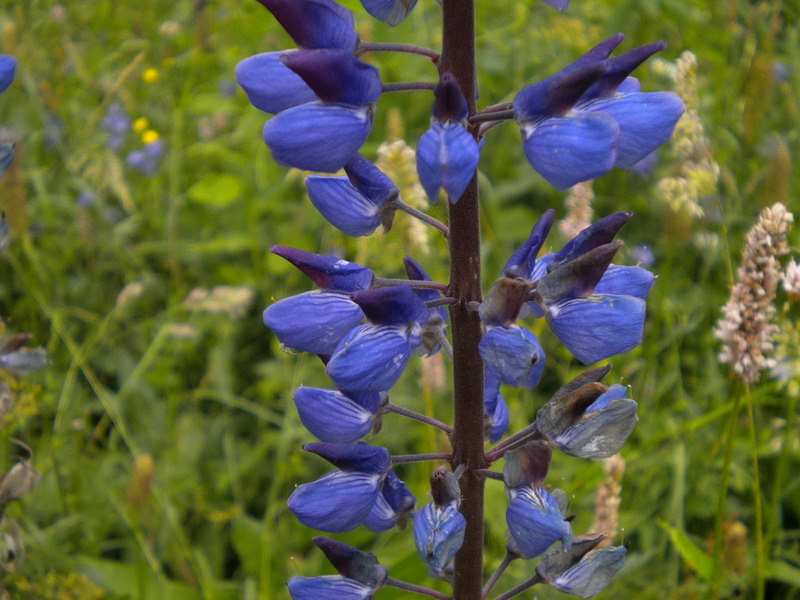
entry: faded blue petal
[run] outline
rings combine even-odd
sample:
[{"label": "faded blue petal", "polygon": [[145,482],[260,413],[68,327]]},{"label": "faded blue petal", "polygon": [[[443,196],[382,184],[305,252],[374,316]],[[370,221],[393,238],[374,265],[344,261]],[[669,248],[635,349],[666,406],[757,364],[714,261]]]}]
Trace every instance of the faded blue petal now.
[{"label": "faded blue petal", "polygon": [[548,320],[553,331],[559,339],[576,358],[587,365],[614,355],[627,352],[641,343],[645,316],[645,301],[632,296],[602,295],[593,295],[586,298],[571,299],[559,302],[549,307]]},{"label": "faded blue petal", "polygon": [[287,506],[303,525],[319,530],[334,533],[349,531],[361,525],[367,517],[378,497],[382,475],[375,473],[344,472],[336,470],[325,475],[316,481],[298,486],[288,499]]},{"label": "faded blue petal", "polygon": [[14,147],[14,143],[0,143],[0,177],[6,172],[14,158],[15,154]]},{"label": "faded blue petal", "polygon": [[560,192],[580,182],[597,178],[608,172],[615,165],[617,144],[620,134],[620,128],[614,119],[601,113],[587,113],[583,112],[560,118],[551,118],[538,123],[522,123],[524,153],[535,170]]},{"label": "faded blue petal", "polygon": [[597,460],[610,457],[617,453],[624,444],[638,421],[637,412],[637,403],[633,400],[624,397],[612,400],[604,407],[592,410],[588,410],[576,424],[568,428],[552,439],[552,443],[568,455],[586,459]]},{"label": "faded blue petal", "polygon": [[389,469],[390,459],[388,450],[382,447],[369,445],[363,442],[354,444],[346,443],[337,443],[317,442],[302,445],[302,450],[314,453],[328,461],[341,470],[347,472],[355,472],[385,474]]},{"label": "faded blue petal", "polygon": [[545,354],[536,336],[526,329],[514,325],[510,327],[497,326],[489,328],[479,344],[479,352],[486,366],[490,370],[504,383],[517,387],[531,388],[539,382],[543,371]]},{"label": "faded blue petal", "polygon": [[402,481],[390,470],[387,474],[381,493],[364,523],[365,527],[374,533],[381,533],[397,525],[400,529],[404,528],[406,520],[413,511],[416,500]]},{"label": "faded blue petal", "polygon": [[305,50],[282,54],[281,61],[305,81],[322,102],[357,106],[374,104],[382,94],[381,80],[377,68],[361,61],[354,57],[352,51],[336,49],[319,49],[317,50]]},{"label": "faded blue petal", "polygon": [[363,320],[363,312],[344,292],[315,290],[280,300],[267,308],[263,314],[264,324],[273,331],[283,345],[296,350],[320,354],[331,354],[345,335]]},{"label": "faded blue petal", "polygon": [[416,4],[417,0],[361,0],[361,3],[370,15],[379,20],[387,23],[393,27],[404,21]]},{"label": "faded blue petal", "polygon": [[0,367],[12,372],[18,376],[23,376],[41,369],[48,365],[48,356],[46,351],[43,347],[31,348],[23,347],[11,352],[0,355]]},{"label": "faded blue petal", "polygon": [[432,203],[437,201],[440,187],[444,189],[453,204],[459,199],[474,175],[479,161],[479,150],[477,142],[459,123],[446,123],[434,122],[429,130],[420,138],[417,149],[417,170],[421,183]]},{"label": "faded blue petal", "polygon": [[607,391],[600,395],[585,411],[585,413],[605,409],[612,401],[625,398],[627,394],[627,388],[619,384],[612,384]]},{"label": "faded blue petal", "polygon": [[676,94],[667,92],[619,94],[609,98],[594,100],[580,109],[597,112],[610,116],[619,124],[620,134],[616,160],[614,166],[620,168],[630,168],[650,154],[659,146],[669,140],[677,122],[684,111],[683,101]]},{"label": "faded blue petal", "polygon": [[375,204],[354,187],[346,177],[335,177],[311,176],[304,179],[311,202],[324,218],[335,227],[347,235],[354,237],[369,235],[381,224],[381,207]]},{"label": "faded blue petal", "polygon": [[374,325],[368,324],[352,329],[340,343],[331,357],[326,370],[338,389],[348,391],[388,391],[400,377],[411,354],[411,345],[409,339],[409,328],[405,325]]},{"label": "faded blue petal", "polygon": [[263,129],[263,139],[271,151],[276,162],[281,165],[306,170],[333,173],[341,169],[363,144],[369,133],[372,123],[371,108],[364,106],[354,106],[313,102],[285,110],[266,122]]},{"label": "faded blue petal", "polygon": [[354,28],[352,13],[332,0],[257,0],[269,10],[295,42],[299,48],[311,49],[324,48],[335,48],[354,51],[358,38]]},{"label": "faded blue petal", "polygon": [[634,296],[645,300],[655,280],[653,273],[641,267],[610,265],[596,286],[594,292],[598,294]]},{"label": "faded blue petal", "polygon": [[0,54],[0,93],[6,90],[11,84],[15,76],[17,61],[13,56],[5,54]]},{"label": "faded blue petal", "polygon": [[548,209],[541,216],[534,225],[526,241],[511,255],[503,269],[503,274],[512,277],[521,277],[535,282],[533,275],[536,265],[536,258],[551,228],[555,214],[554,209]]},{"label": "faded blue petal", "polygon": [[269,251],[283,258],[292,264],[306,275],[320,288],[339,291],[355,291],[368,289],[372,285],[373,275],[371,270],[361,265],[334,256],[317,254],[286,246],[272,245]]},{"label": "faded blue petal", "polygon": [[374,414],[352,399],[337,391],[300,386],[294,391],[293,398],[301,421],[306,428],[311,433],[323,442],[355,442],[369,433],[372,429],[374,422]]},{"label": "faded blue petal", "polygon": [[502,396],[498,393],[496,399],[496,403],[493,412],[488,414],[489,425],[487,438],[490,443],[494,443],[500,440],[505,433],[509,423],[509,410]]},{"label": "faded blue petal", "polygon": [[641,91],[641,84],[636,77],[629,76],[618,86],[617,91],[618,94],[626,94],[637,93]]},{"label": "faded blue petal", "polygon": [[507,527],[517,546],[525,558],[533,558],[541,554],[559,539],[565,548],[571,544],[572,534],[569,522],[565,521],[555,498],[542,488],[521,487],[508,489],[511,498],[506,514]]},{"label": "faded blue petal", "polygon": [[271,114],[276,114],[289,108],[314,101],[318,98],[311,89],[300,77],[285,66],[279,57],[285,52],[273,52],[255,55],[245,59],[238,63],[235,70],[235,77],[237,82],[242,88],[251,104],[261,110]]},{"label": "faded blue petal", "polygon": [[287,584],[290,595],[293,600],[369,600],[373,594],[373,589],[354,580],[338,575],[333,576],[322,576],[309,578],[303,577],[293,577]]},{"label": "faded blue petal", "polygon": [[578,564],[567,570],[549,584],[565,593],[575,595],[585,599],[595,596],[605,588],[614,576],[624,565],[624,559],[626,552],[626,547],[621,546],[600,549],[587,553]]},{"label": "faded blue petal", "polygon": [[429,567],[434,572],[443,571],[461,547],[463,543],[466,525],[466,521],[457,508],[455,500],[443,506],[432,504],[425,505],[415,516],[413,529],[415,546],[420,557]]}]

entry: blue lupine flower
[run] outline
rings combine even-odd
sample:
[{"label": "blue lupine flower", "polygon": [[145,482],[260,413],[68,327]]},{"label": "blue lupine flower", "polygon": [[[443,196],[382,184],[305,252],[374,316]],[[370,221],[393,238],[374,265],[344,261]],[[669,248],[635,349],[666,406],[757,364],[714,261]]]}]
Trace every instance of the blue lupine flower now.
[{"label": "blue lupine flower", "polygon": [[585,599],[590,598],[601,592],[624,565],[624,558],[627,551],[625,547],[610,547],[592,551],[586,554],[579,563],[573,566],[548,583],[555,588],[564,593],[575,595]]},{"label": "blue lupine flower", "polygon": [[510,502],[506,512],[506,520],[509,531],[518,549],[525,558],[533,558],[541,554],[559,539],[565,548],[570,546],[572,538],[570,523],[565,521],[556,499],[543,488],[519,487],[506,490],[510,496]]},{"label": "blue lupine flower", "polygon": [[0,93],[4,92],[11,84],[15,76],[17,62],[14,56],[4,54],[0,54]]},{"label": "blue lupine flower", "polygon": [[372,323],[352,329],[339,344],[330,358],[326,370],[338,389],[346,391],[368,391],[377,392],[389,390],[400,377],[413,350],[422,343],[420,323],[427,320],[430,311],[408,285],[357,292],[351,297],[361,308]]},{"label": "blue lupine flower", "polygon": [[265,309],[263,315],[264,324],[271,329],[283,346],[297,351],[321,354],[331,354],[351,329],[358,326],[364,316],[360,307],[352,301],[348,293],[339,291],[323,290],[316,290],[282,299]]},{"label": "blue lupine flower", "polygon": [[323,442],[355,442],[374,430],[377,418],[376,410],[371,410],[353,398],[337,391],[300,386],[295,390],[293,397],[301,422],[311,433]]},{"label": "blue lupine flower", "polygon": [[372,106],[381,95],[381,83],[377,68],[357,60],[348,50],[325,49],[321,50],[307,50],[282,54],[281,61],[304,80],[318,97],[319,101],[295,106],[281,112],[263,126],[263,137],[277,164],[313,171],[334,172],[342,168],[359,149],[369,133],[372,122]]},{"label": "blue lupine flower", "polygon": [[124,145],[127,134],[131,126],[131,120],[120,103],[110,103],[107,108],[101,124],[102,129],[109,135],[106,142],[107,147],[112,150],[118,150]]},{"label": "blue lupine flower", "polygon": [[553,213],[547,211],[535,225],[528,239],[511,257],[504,268],[504,274],[534,282],[539,301],[527,303],[536,317],[546,316],[550,327],[559,339],[575,357],[587,364],[630,350],[641,342],[645,313],[645,298],[655,278],[651,273],[640,267],[623,267],[609,264],[620,243],[611,243],[618,230],[630,219],[632,213],[618,212],[601,219],[582,231],[559,251],[535,258],[552,223]]},{"label": "blue lupine flower", "polygon": [[498,441],[503,435],[508,427],[509,419],[509,413],[508,408],[500,391],[500,380],[494,373],[487,368],[484,375],[484,421],[485,435],[489,442],[494,443]]},{"label": "blue lupine flower", "polygon": [[[427,319],[421,323],[421,333],[422,343],[417,350],[424,356],[431,356],[440,350],[441,346],[439,339],[444,335],[448,318],[447,312],[442,306],[429,308]],[[410,280],[431,281],[430,277],[418,263],[409,256],[405,256],[403,260],[407,275]],[[439,291],[430,289],[414,288],[414,293],[424,302],[432,301],[442,298]]]},{"label": "blue lupine flower", "polygon": [[391,207],[391,201],[398,197],[398,190],[387,176],[360,154],[355,154],[344,166],[347,177],[308,176],[305,181],[310,200],[324,218],[342,232],[353,237],[370,235],[382,223],[385,230],[390,230],[395,210]]},{"label": "blue lupine flower", "polygon": [[454,556],[463,544],[466,525],[466,521],[459,511],[461,493],[456,475],[441,465],[431,476],[431,492],[434,502],[425,506],[415,515],[413,529],[415,545],[419,556],[428,566],[429,571],[433,577],[445,578],[452,570]]},{"label": "blue lupine flower", "polygon": [[564,11],[568,8],[569,0],[542,0],[547,4],[552,7],[560,11]]},{"label": "blue lupine flower", "polygon": [[271,252],[283,258],[295,266],[313,281],[319,288],[324,289],[342,291],[354,291],[370,289],[374,275],[371,270],[366,267],[333,256],[316,254],[290,247],[274,245],[270,247]]},{"label": "blue lupine flower", "polygon": [[287,584],[290,595],[293,600],[370,600],[375,592],[373,588],[346,577],[338,576],[296,577],[291,578]]},{"label": "blue lupine flower", "polygon": [[417,501],[403,482],[390,469],[387,473],[381,492],[371,510],[364,523],[365,527],[374,533],[379,533],[387,530],[397,525],[400,530],[404,529],[406,521],[413,511]]},{"label": "blue lupine flower", "polygon": [[140,149],[132,151],[126,156],[126,161],[129,166],[145,175],[151,176],[155,174],[158,169],[160,162],[165,150],[164,142],[160,138],[154,141],[146,144]]},{"label": "blue lupine flower", "polygon": [[516,325],[508,327],[498,326],[489,326],[479,345],[479,352],[487,368],[497,376],[502,383],[518,387],[532,388],[539,382],[544,368],[545,355],[540,343],[534,334],[527,330]]},{"label": "blue lupine flower", "polygon": [[370,15],[379,20],[387,23],[393,27],[405,20],[416,4],[418,0],[361,0],[361,4]]},{"label": "blue lupine flower", "polygon": [[431,128],[420,138],[416,154],[419,179],[431,202],[437,202],[440,187],[444,189],[453,204],[459,199],[474,175],[479,161],[479,146],[475,139],[465,128],[464,124],[468,114],[467,103],[456,81],[449,73],[444,73],[436,87]]},{"label": "blue lupine flower", "polygon": [[389,468],[389,455],[385,449],[362,444],[346,444],[319,443],[303,445],[303,449],[317,453],[340,468],[328,473],[316,481],[298,486],[287,500],[287,506],[304,525],[324,531],[336,533],[352,530],[362,524],[366,520],[379,496],[384,479]]},{"label": "blue lupine flower", "polygon": [[[540,409],[541,419],[537,416],[537,430],[565,453],[575,457],[595,460],[609,457],[617,453],[627,439],[638,421],[637,404],[634,400],[626,398],[627,388],[618,384],[614,384],[601,394],[584,409],[580,410],[576,407],[566,407],[567,403],[563,401],[563,408],[559,409],[548,403]],[[553,419],[554,410],[568,414],[568,418]]]},{"label": "blue lupine flower", "polygon": [[415,514],[413,530],[415,546],[420,557],[427,565],[432,575],[440,578],[446,571],[449,564],[463,544],[466,525],[466,520],[457,509],[457,501],[453,500],[443,505],[427,504]]},{"label": "blue lupine flower", "polygon": [[[352,13],[331,0],[258,0],[272,13],[301,49],[321,49],[328,48],[346,50],[353,54],[358,38],[354,29]],[[257,108],[271,114],[275,114],[292,107],[317,100],[317,96],[301,77],[288,68],[279,58],[291,50],[257,54],[244,60],[236,66],[235,75],[237,81],[245,92],[250,102]]]},{"label": "blue lupine flower", "polygon": [[668,140],[685,107],[679,97],[671,93],[643,94],[639,92],[638,83],[628,76],[640,63],[665,46],[662,42],[640,47],[612,59],[607,58],[624,37],[620,33],[599,44],[557,74],[522,89],[514,98],[513,107],[523,135],[525,153],[535,170],[557,189],[563,190],[579,182],[600,177],[613,167],[630,168]]}]

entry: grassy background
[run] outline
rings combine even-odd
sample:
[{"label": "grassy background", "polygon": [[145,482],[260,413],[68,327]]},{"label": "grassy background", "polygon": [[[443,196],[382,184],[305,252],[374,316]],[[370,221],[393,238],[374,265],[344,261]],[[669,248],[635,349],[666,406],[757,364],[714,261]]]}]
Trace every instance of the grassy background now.
[{"label": "grassy background", "polygon": [[[8,440],[19,437],[31,445],[42,479],[34,492],[8,509],[22,530],[29,557],[5,582],[10,598],[255,599],[288,598],[282,583],[291,576],[332,572],[283,503],[294,486],[324,473],[322,461],[297,451],[307,435],[290,400],[293,386],[328,384],[315,357],[286,355],[260,321],[261,310],[274,300],[309,289],[307,279],[267,252],[272,243],[356,257],[384,276],[398,276],[402,267],[396,250],[409,242],[403,214],[386,240],[355,243],[326,225],[305,198],[302,177],[273,164],[259,136],[264,117],[231,84],[235,63],[251,54],[292,46],[267,12],[253,0],[94,2],[0,2],[1,48],[19,59],[16,83],[0,97],[0,121],[18,138],[18,156],[0,188],[14,240],[0,262],[0,311],[9,331],[28,331],[52,355],[50,367],[13,384],[16,404],[1,428],[0,466],[11,466],[16,451]],[[797,92],[800,81],[800,13],[794,2],[727,0],[575,0],[568,13],[555,12],[537,0],[502,3],[480,0],[478,6],[480,105],[509,100],[522,85],[554,72],[599,40],[621,30],[628,35],[622,49],[663,38],[668,61],[688,49],[697,55],[700,116],[721,171],[717,191],[703,199],[704,218],[671,209],[657,192],[657,182],[678,169],[674,151],[666,146],[648,177],[616,170],[594,184],[596,215],[631,209],[637,217],[621,234],[628,247],[648,245],[659,278],[650,296],[644,343],[626,356],[616,357],[610,381],[629,384],[640,407],[640,422],[626,446],[619,539],[629,547],[628,562],[604,596],[641,599],[702,597],[708,593],[708,567],[726,439],[733,426],[732,463],[725,516],[726,532],[747,531],[742,539],[730,534],[719,597],[750,597],[755,561],[752,454],[758,453],[765,515],[768,598],[797,598],[800,587],[800,464],[795,414],[797,389],[766,377],[752,389],[756,437],[751,440],[746,413],[732,414],[738,387],[718,358],[713,329],[726,299],[745,233],[763,207],[782,200],[791,210],[799,181],[792,159],[800,153]],[[532,171],[522,155],[517,129],[508,123],[489,133],[480,166],[486,280],[490,280],[542,211],[553,206],[563,218],[562,198]],[[413,147],[428,125],[429,101],[418,94],[391,94],[379,101],[373,130],[362,152],[372,158],[382,140],[400,135]],[[123,149],[111,151],[100,123],[112,102],[159,134],[167,149],[154,176],[145,176],[125,165],[126,153],[141,147],[140,132],[129,131]],[[376,553],[394,577],[446,588],[425,577],[409,531],[372,535],[361,529],[339,537]],[[537,322],[550,365],[540,386],[531,392],[505,389],[516,429],[528,422],[542,402],[580,367]],[[566,490],[578,533],[591,524],[594,491],[604,477],[601,465],[555,456],[549,482]],[[369,19],[356,1],[350,0],[362,39],[439,45],[441,30],[435,2],[421,2],[405,24],[393,29]],[[393,402],[448,420],[448,383],[440,387],[417,359],[391,394]],[[425,429],[389,415],[375,441],[398,453],[429,451],[444,441]],[[487,571],[502,557],[505,529],[503,487],[487,483]],[[419,57],[373,55],[385,81],[431,80],[434,70]],[[249,302],[186,302],[191,290],[225,285],[246,288],[253,296]],[[446,280],[443,242],[433,235],[414,255],[437,279]],[[397,468],[421,503],[425,503],[428,466]],[[638,72],[645,90],[670,89],[670,81],[644,66]],[[515,563],[497,588],[501,592],[530,575],[531,564]],[[778,296],[782,328],[797,328],[798,311]],[[539,599],[562,597],[550,589],[536,589]],[[386,589],[379,598],[402,597]]]}]

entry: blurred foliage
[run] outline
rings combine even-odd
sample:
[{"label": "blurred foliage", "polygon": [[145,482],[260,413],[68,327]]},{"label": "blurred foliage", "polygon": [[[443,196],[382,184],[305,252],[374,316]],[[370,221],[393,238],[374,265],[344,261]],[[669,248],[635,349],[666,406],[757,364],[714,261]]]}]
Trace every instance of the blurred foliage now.
[{"label": "blurred foliage", "polygon": [[[328,385],[321,364],[312,356],[286,356],[261,322],[260,311],[274,300],[309,289],[307,279],[267,251],[272,243],[352,257],[358,253],[384,277],[401,274],[399,256],[374,242],[353,242],[326,225],[305,199],[301,176],[274,165],[259,136],[264,118],[231,83],[236,62],[250,55],[293,45],[262,7],[252,0],[85,2],[0,2],[0,44],[20,60],[15,83],[0,99],[0,121],[17,139],[18,158],[0,185],[0,195],[14,238],[0,262],[0,314],[19,331],[29,331],[51,354],[52,366],[14,385],[15,407],[1,429],[3,468],[11,464],[10,436],[29,443],[43,478],[32,494],[9,510],[21,527],[29,555],[5,585],[12,598],[197,599],[288,599],[282,583],[290,576],[332,572],[283,503],[294,486],[322,474],[325,464],[297,450],[307,439],[290,399],[295,385]],[[726,432],[735,431],[725,526],[725,574],[719,597],[748,598],[754,560],[751,449],[744,414],[730,417],[737,385],[718,361],[713,329],[728,292],[743,236],[763,206],[783,200],[798,216],[796,156],[800,155],[800,11],[794,2],[748,0],[575,0],[565,14],[534,0],[501,3],[478,0],[479,105],[508,101],[523,84],[551,74],[602,38],[622,30],[627,36],[623,49],[664,38],[669,62],[688,49],[697,56],[697,114],[720,172],[717,191],[702,198],[703,217],[675,211],[658,195],[658,181],[679,173],[678,158],[667,144],[650,175],[616,171],[594,183],[594,214],[633,209],[637,217],[623,232],[627,264],[635,264],[638,245],[651,249],[658,280],[651,294],[644,344],[627,355],[615,358],[611,381],[627,383],[640,404],[640,423],[626,447],[618,541],[629,546],[628,562],[604,597],[652,599],[705,597]],[[780,384],[766,375],[753,390],[765,518],[769,598],[797,598],[800,587],[800,466],[797,445],[797,385]],[[480,166],[485,275],[490,281],[541,212],[564,202],[526,163],[512,123],[490,131]],[[379,101],[375,125],[363,152],[373,160],[382,141],[403,137],[412,148],[429,123],[429,100],[418,93],[389,95]],[[540,387],[530,392],[504,389],[515,429],[525,425],[558,385],[582,369],[538,322],[549,365]],[[376,553],[394,577],[448,589],[424,576],[409,530],[373,536],[361,528],[340,538]],[[549,483],[566,489],[579,533],[592,523],[594,490],[604,479],[601,465],[554,455]],[[369,20],[356,0],[348,0],[363,39],[438,45],[442,34],[435,1],[422,3],[396,30]],[[448,386],[431,385],[430,367],[415,361],[392,393],[393,402],[449,420]],[[398,454],[447,448],[445,438],[389,415],[376,441]],[[487,482],[487,572],[502,558],[505,528],[503,486]],[[368,55],[386,81],[431,80],[435,71],[419,56]],[[118,150],[109,149],[101,121],[114,102],[136,123]],[[152,177],[127,166],[125,156],[153,139],[153,131],[166,148]],[[417,257],[436,279],[446,280],[443,241],[431,233],[428,252]],[[427,466],[407,465],[397,469],[422,504],[426,501]],[[645,66],[638,73],[645,90],[668,89],[673,82]],[[506,589],[530,575],[531,565],[515,562],[496,589]],[[407,216],[400,213],[387,239],[402,249]],[[797,328],[798,306],[787,306],[779,314],[784,326]],[[539,599],[562,597],[556,591],[536,588]],[[220,286],[234,286],[236,294],[213,296]],[[386,589],[379,598],[400,598],[398,591]],[[443,218],[441,202],[430,211]]]}]

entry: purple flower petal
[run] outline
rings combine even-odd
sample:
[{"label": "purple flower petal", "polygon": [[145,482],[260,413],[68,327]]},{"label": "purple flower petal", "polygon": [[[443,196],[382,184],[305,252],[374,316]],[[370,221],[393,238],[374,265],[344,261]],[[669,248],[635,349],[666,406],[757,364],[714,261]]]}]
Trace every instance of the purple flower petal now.
[{"label": "purple flower petal", "polygon": [[11,84],[15,76],[17,62],[14,56],[4,54],[0,54],[0,93],[6,90]]},{"label": "purple flower petal", "polygon": [[601,113],[610,116],[619,124],[620,135],[615,167],[630,168],[650,154],[658,147],[670,138],[677,122],[684,111],[683,101],[676,94],[668,92],[657,92],[653,93],[636,93],[620,95],[593,101],[580,109]]},{"label": "purple flower petal", "polygon": [[610,265],[594,289],[595,294],[616,295],[625,295],[634,296],[645,300],[655,280],[655,276],[649,271],[641,267],[631,266]]},{"label": "purple flower petal", "polygon": [[298,486],[288,499],[287,506],[303,525],[319,530],[334,533],[349,531],[361,525],[367,517],[379,494],[382,475],[377,473],[344,472],[336,469],[316,481]]},{"label": "purple flower petal", "polygon": [[360,265],[333,256],[316,254],[285,246],[272,245],[270,249],[271,252],[287,260],[309,277],[319,288],[341,291],[355,291],[369,289],[374,276],[371,270]]},{"label": "purple flower petal", "polygon": [[305,179],[305,183],[311,202],[324,218],[335,227],[347,235],[354,237],[370,235],[381,223],[381,207],[374,203],[351,184],[347,177],[336,177],[310,176]]},{"label": "purple flower petal", "polygon": [[414,292],[409,285],[401,285],[355,292],[351,299],[360,306],[368,320],[377,325],[399,325],[412,322],[423,322],[427,320],[429,315],[429,310],[423,301]]},{"label": "purple flower petal", "polygon": [[332,0],[257,0],[269,10],[295,42],[299,48],[309,49],[326,48],[337,48],[354,52],[358,37],[354,29],[352,13]]},{"label": "purple flower petal", "polygon": [[560,591],[586,599],[591,598],[600,593],[608,584],[614,576],[624,565],[624,558],[627,551],[625,547],[620,546],[600,549],[587,553],[578,564],[567,570],[549,584]]},{"label": "purple flower petal", "polygon": [[281,60],[286,66],[300,76],[323,102],[357,106],[374,104],[382,93],[381,82],[377,68],[355,58],[350,50],[320,49],[318,50],[307,50],[281,54]]},{"label": "purple flower petal", "polygon": [[285,52],[273,52],[255,55],[245,59],[238,63],[235,70],[235,77],[237,82],[242,88],[251,104],[262,111],[272,114],[276,114],[289,108],[314,101],[318,98],[311,89],[300,77],[285,66],[279,57]]},{"label": "purple flower petal", "polygon": [[303,577],[292,577],[287,584],[290,595],[293,600],[368,600],[372,598],[373,592],[371,588],[356,581],[339,575],[333,576],[322,576],[309,578]]},{"label": "purple flower petal", "polygon": [[388,391],[402,374],[411,353],[408,325],[393,326],[368,324],[352,329],[340,343],[331,357],[326,370],[338,389],[346,391]]},{"label": "purple flower petal", "polygon": [[604,61],[598,61],[577,67],[573,65],[548,78],[522,88],[514,97],[512,104],[517,120],[523,125],[528,122],[565,115],[576,103],[582,95],[609,67]]},{"label": "purple flower petal", "polygon": [[387,474],[381,493],[364,523],[365,527],[374,533],[378,533],[389,530],[396,525],[402,530],[405,526],[406,521],[413,511],[416,500],[404,483],[390,470]]},{"label": "purple flower petal", "polygon": [[420,557],[429,567],[434,572],[439,572],[444,570],[463,544],[466,525],[466,520],[458,510],[455,500],[443,506],[432,504],[425,505],[415,516],[413,530],[415,546]]},{"label": "purple flower petal", "polygon": [[263,129],[263,138],[272,153],[274,160],[281,165],[306,170],[333,173],[342,168],[358,150],[367,138],[372,124],[371,110],[367,107],[312,102],[285,110],[266,122]]},{"label": "purple flower petal", "polygon": [[576,358],[587,365],[614,355],[627,352],[641,343],[645,314],[645,302],[640,298],[629,296],[605,295],[595,295],[587,297],[562,301],[549,307],[548,320],[552,329],[558,338]]},{"label": "purple flower petal", "polygon": [[526,241],[511,255],[503,269],[503,274],[512,277],[521,277],[533,281],[533,275],[537,256],[553,224],[555,213],[554,209],[548,209],[541,216],[534,225]]},{"label": "purple flower petal", "polygon": [[386,473],[390,465],[389,453],[385,448],[371,445],[361,442],[354,444],[317,442],[302,445],[303,450],[314,453],[324,458],[343,471],[347,472]]},{"label": "purple flower petal", "polygon": [[474,175],[479,161],[479,150],[477,142],[459,123],[440,123],[434,121],[430,129],[420,138],[417,149],[417,171],[421,182],[431,202],[437,202],[440,187],[444,189],[453,204],[459,199]]},{"label": "purple flower petal", "polygon": [[509,531],[518,548],[525,558],[533,558],[541,554],[555,542],[561,540],[563,547],[569,547],[572,537],[571,528],[569,522],[565,521],[555,498],[542,488],[519,487],[508,489],[511,499],[505,515]]},{"label": "purple flower petal", "polygon": [[602,176],[614,166],[616,159],[616,149],[621,129],[613,118],[600,113],[578,113],[567,117],[547,119],[537,124],[529,123],[522,125],[524,152],[534,169],[559,191],[565,190],[577,183]]},{"label": "purple flower petal", "polygon": [[333,291],[312,291],[282,299],[268,307],[263,314],[264,324],[273,331],[283,345],[294,350],[319,354],[329,354],[334,351],[343,337],[352,329],[358,326],[363,318],[363,312],[345,293]]},{"label": "purple flower petal", "polygon": [[314,436],[324,442],[337,442],[344,443],[357,441],[369,433],[373,427],[375,415],[360,404],[338,391],[299,386],[294,392],[293,397],[301,422]]}]

